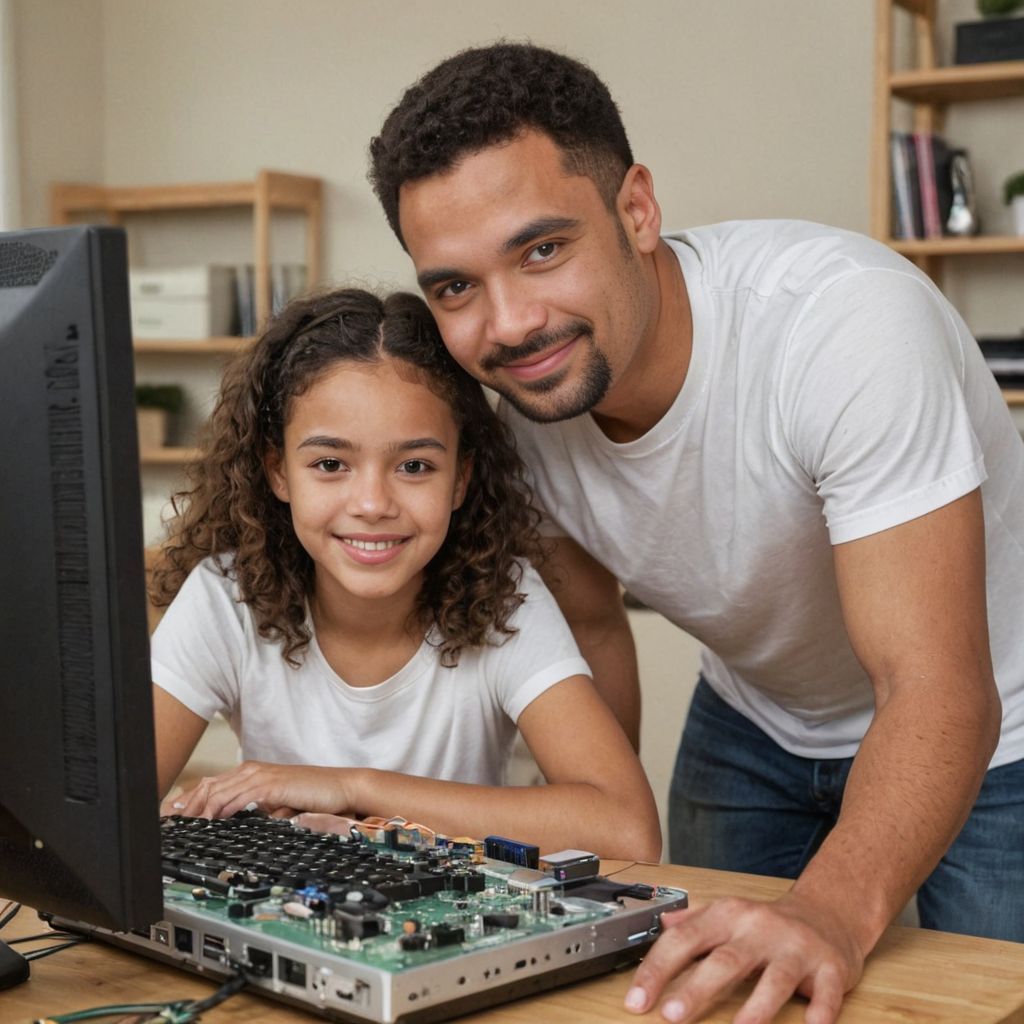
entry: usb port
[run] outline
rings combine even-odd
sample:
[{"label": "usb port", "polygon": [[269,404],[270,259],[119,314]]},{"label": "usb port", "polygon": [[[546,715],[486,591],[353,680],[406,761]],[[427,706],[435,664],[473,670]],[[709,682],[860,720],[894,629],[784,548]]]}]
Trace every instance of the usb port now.
[{"label": "usb port", "polygon": [[224,938],[219,936],[207,933],[203,937],[203,941],[202,950],[203,956],[220,962],[224,960],[226,946]]}]

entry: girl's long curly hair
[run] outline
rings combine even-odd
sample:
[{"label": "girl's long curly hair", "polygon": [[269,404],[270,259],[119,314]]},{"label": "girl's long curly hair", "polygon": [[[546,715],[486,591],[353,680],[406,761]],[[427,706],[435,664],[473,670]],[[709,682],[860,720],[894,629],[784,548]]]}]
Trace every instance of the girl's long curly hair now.
[{"label": "girl's long curly hair", "polygon": [[282,644],[282,656],[295,666],[311,640],[306,607],[314,586],[314,564],[293,531],[289,505],[274,496],[265,471],[265,456],[282,450],[291,403],[338,362],[378,363],[391,357],[416,369],[426,385],[448,404],[459,431],[459,457],[473,460],[467,494],[460,508],[454,511],[445,542],[427,566],[416,610],[422,628],[437,627],[442,665],[456,665],[462,648],[500,642],[515,631],[509,621],[525,597],[518,590],[521,558],[537,562],[544,556],[529,490],[510,430],[498,420],[479,384],[449,357],[428,307],[418,296],[398,292],[383,299],[360,289],[346,288],[296,300],[275,316],[252,348],[239,355],[226,370],[217,404],[200,437],[201,457],[188,468],[186,489],[174,495],[163,554],[151,582],[151,598],[158,607],[169,604],[192,569],[204,558],[217,555],[221,571],[237,580],[242,600],[251,608],[261,637]]}]

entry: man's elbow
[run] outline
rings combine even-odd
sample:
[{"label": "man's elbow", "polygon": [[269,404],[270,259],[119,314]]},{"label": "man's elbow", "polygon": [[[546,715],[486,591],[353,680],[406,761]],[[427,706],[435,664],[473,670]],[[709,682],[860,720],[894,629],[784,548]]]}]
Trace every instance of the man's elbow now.
[{"label": "man's elbow", "polygon": [[1002,704],[1000,695],[994,681],[991,686],[986,688],[986,693],[979,711],[980,726],[979,730],[981,735],[979,744],[985,752],[986,756],[985,760],[986,766],[997,748],[1001,737],[1002,719]]}]

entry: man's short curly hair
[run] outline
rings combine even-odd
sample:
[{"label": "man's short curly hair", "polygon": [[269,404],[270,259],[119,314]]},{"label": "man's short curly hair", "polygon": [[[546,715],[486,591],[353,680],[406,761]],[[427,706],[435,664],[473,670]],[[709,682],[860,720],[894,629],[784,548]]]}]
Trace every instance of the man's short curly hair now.
[{"label": "man's short curly hair", "polygon": [[470,460],[471,472],[464,502],[453,512],[446,540],[427,566],[415,614],[424,630],[435,627],[442,664],[456,665],[463,647],[497,643],[516,630],[509,623],[524,597],[518,590],[523,560],[540,561],[542,548],[529,490],[510,430],[495,415],[480,385],[449,356],[423,299],[408,293],[396,293],[384,298],[350,287],[293,301],[272,320],[253,347],[236,358],[225,372],[218,401],[201,438],[201,457],[189,467],[189,488],[175,495],[167,540],[151,584],[151,598],[158,607],[171,603],[191,569],[207,556],[215,556],[223,572],[237,580],[242,600],[249,606],[261,637],[282,643],[282,657],[295,666],[311,638],[306,607],[314,586],[314,564],[294,533],[289,506],[274,495],[265,470],[266,455],[281,450],[292,403],[339,363],[373,364],[392,359],[408,365],[451,409],[459,434],[459,457]]},{"label": "man's short curly hair", "polygon": [[399,190],[404,183],[450,170],[461,157],[513,139],[530,128],[545,133],[563,150],[566,173],[588,176],[594,181],[607,207],[613,210],[619,187],[634,159],[620,115],[607,87],[588,66],[566,56],[534,45],[503,43],[465,50],[439,64],[408,89],[370,145],[370,181],[399,240],[404,245],[399,222]]}]

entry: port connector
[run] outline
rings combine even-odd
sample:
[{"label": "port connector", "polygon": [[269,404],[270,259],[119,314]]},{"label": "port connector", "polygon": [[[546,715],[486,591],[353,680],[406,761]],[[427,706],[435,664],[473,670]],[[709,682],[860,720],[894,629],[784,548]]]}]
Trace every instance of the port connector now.
[{"label": "port connector", "polygon": [[226,950],[226,944],[223,937],[207,933],[203,937],[202,953],[204,957],[221,962],[224,958]]},{"label": "port connector", "polygon": [[289,984],[304,988],[306,987],[306,964],[283,957],[278,957],[278,978]]},{"label": "port connector", "polygon": [[252,973],[260,977],[268,977],[272,975],[273,969],[273,954],[264,950],[250,946],[246,946],[246,957],[247,965]]}]

